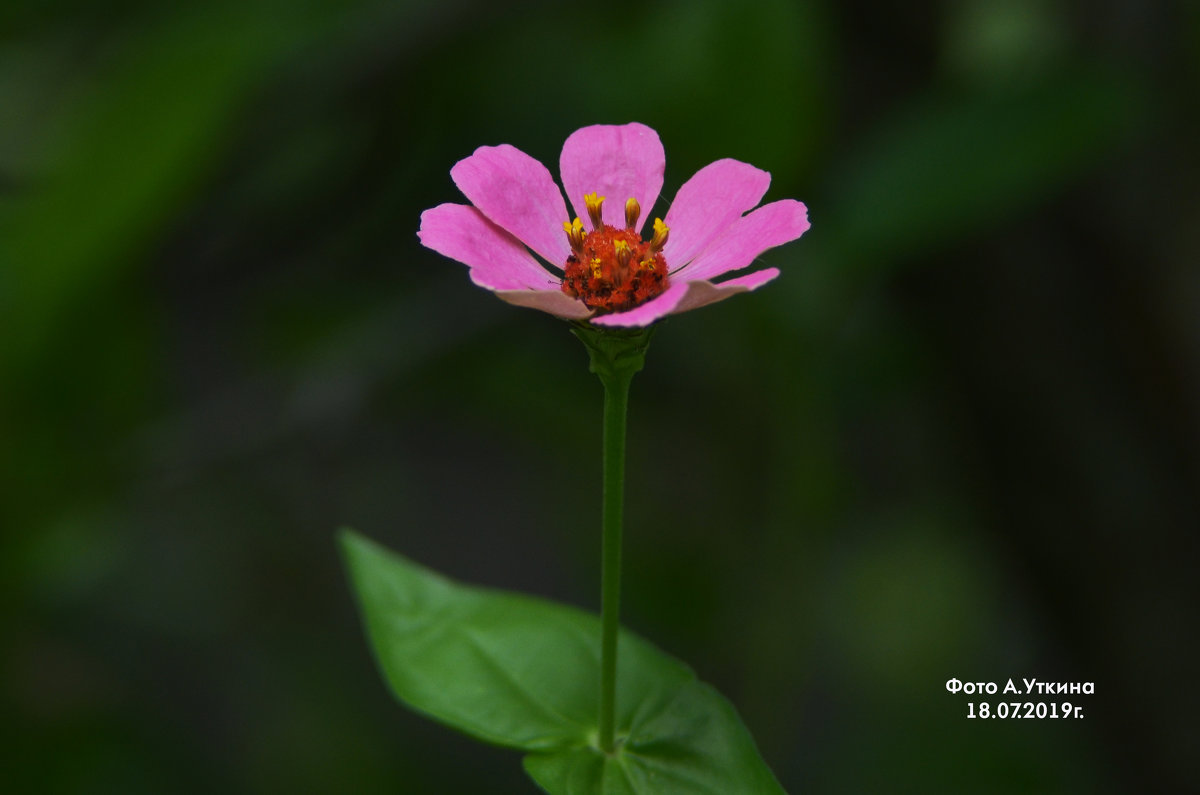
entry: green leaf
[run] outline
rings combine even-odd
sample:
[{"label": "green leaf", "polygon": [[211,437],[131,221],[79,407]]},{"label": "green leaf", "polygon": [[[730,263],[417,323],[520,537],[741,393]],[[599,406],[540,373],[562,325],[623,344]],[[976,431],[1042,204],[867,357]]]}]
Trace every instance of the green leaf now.
[{"label": "green leaf", "polygon": [[622,747],[610,757],[597,748],[600,621],[592,614],[536,598],[461,585],[405,559],[348,530],[342,533],[342,547],[372,648],[388,685],[400,701],[433,719],[485,741],[529,752],[524,769],[551,795],[711,793],[783,793],[730,703],[683,664],[626,631],[620,637],[617,724]]}]

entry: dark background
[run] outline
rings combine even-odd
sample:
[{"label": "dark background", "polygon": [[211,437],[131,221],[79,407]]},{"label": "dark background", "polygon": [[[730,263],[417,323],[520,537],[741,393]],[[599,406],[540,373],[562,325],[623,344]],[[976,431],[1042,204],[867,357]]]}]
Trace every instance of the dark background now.
[{"label": "dark background", "polygon": [[[658,129],[667,150],[666,197],[703,164],[727,156],[773,172],[768,200],[795,197],[809,204],[812,231],[761,259],[784,272],[768,289],[665,322],[632,392],[624,619],[731,697],[789,792],[1177,792],[1197,783],[1196,674],[1200,368],[1200,16],[1194,3],[1096,1],[552,3],[92,2],[6,2],[0,12],[0,586],[4,782],[21,793],[532,792],[515,753],[476,745],[393,704],[372,664],[336,554],[334,530],[343,523],[458,579],[535,593],[592,609],[597,605],[600,389],[564,323],[501,303],[416,240],[420,211],[458,196],[447,171],[480,144],[512,143],[556,169],[562,140],[583,124],[640,121]],[[969,721],[966,696],[946,693],[948,678],[1096,683],[1080,721]]]}]

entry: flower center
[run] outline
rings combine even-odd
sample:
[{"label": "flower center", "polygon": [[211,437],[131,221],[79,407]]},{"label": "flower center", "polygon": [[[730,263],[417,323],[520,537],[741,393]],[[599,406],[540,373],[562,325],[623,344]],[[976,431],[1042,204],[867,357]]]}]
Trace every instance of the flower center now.
[{"label": "flower center", "polygon": [[565,265],[562,289],[568,296],[582,300],[586,306],[599,314],[626,311],[661,294],[669,285],[667,265],[661,251],[668,238],[668,228],[658,217],[654,221],[652,238],[648,241],[642,239],[636,228],[642,210],[635,198],[628,199],[625,206],[626,228],[619,229],[603,224],[601,210],[605,198],[592,193],[583,197],[594,229],[586,233],[578,216],[572,222],[563,224],[572,252]]}]

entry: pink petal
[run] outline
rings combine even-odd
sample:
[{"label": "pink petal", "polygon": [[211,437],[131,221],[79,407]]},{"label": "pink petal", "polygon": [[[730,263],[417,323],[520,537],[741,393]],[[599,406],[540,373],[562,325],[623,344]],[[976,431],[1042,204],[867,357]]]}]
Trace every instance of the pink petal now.
[{"label": "pink petal", "polygon": [[680,188],[664,221],[671,231],[663,253],[669,268],[676,270],[687,264],[740,216],[757,205],[770,185],[770,174],[745,163],[730,159],[722,159],[702,168]]},{"label": "pink petal", "polygon": [[791,241],[801,236],[809,227],[805,205],[795,200],[782,200],[765,205],[734,221],[722,236],[672,277],[690,280],[711,279],[726,273],[747,267],[764,251]]},{"label": "pink petal", "polygon": [[518,306],[537,309],[565,319],[578,320],[586,318],[592,313],[580,300],[570,298],[559,289],[555,288],[551,290],[507,290],[497,291],[496,295],[508,303]]},{"label": "pink petal", "polygon": [[598,316],[591,319],[591,323],[604,326],[635,327],[643,327],[673,312],[678,304],[683,300],[688,291],[689,285],[681,281],[671,285],[659,296],[628,311]]},{"label": "pink petal", "polygon": [[560,173],[567,196],[579,217],[591,228],[583,196],[593,192],[606,198],[602,212],[604,222],[619,229],[625,227],[624,207],[627,199],[634,197],[640,204],[643,212],[638,228],[643,225],[661,191],[665,166],[665,154],[661,141],[654,130],[642,124],[632,123],[625,125],[597,125],[583,128],[571,134],[564,144],[560,160]]},{"label": "pink petal", "polygon": [[525,247],[511,235],[490,221],[476,208],[464,205],[446,203],[422,212],[418,235],[423,245],[469,266],[471,279],[479,286],[492,290],[533,289],[559,289],[560,280],[540,265]]},{"label": "pink petal", "polygon": [[778,276],[780,272],[777,268],[769,268],[715,285],[707,281],[675,282],[662,295],[626,312],[593,317],[590,322],[597,325],[614,326],[645,326],[670,314],[677,314],[720,301],[740,293],[754,290]]},{"label": "pink petal", "polygon": [[733,279],[725,281],[715,285],[708,281],[693,281],[688,283],[689,291],[683,300],[677,305],[672,314],[681,313],[723,300],[737,294],[754,290],[777,277],[780,272],[777,268],[767,268]]},{"label": "pink petal", "polygon": [[462,192],[488,219],[513,235],[552,265],[562,267],[571,252],[562,224],[568,217],[561,193],[548,169],[532,157],[509,145],[495,147],[481,146],[470,156],[458,162],[451,170],[451,177]]}]

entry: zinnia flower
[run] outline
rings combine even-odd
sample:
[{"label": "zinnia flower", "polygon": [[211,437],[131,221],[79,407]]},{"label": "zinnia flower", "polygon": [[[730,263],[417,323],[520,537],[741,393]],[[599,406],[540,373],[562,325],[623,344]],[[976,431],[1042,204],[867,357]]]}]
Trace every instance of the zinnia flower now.
[{"label": "zinnia flower", "polygon": [[511,145],[483,146],[451,168],[451,177],[472,205],[445,203],[422,213],[419,237],[423,245],[469,266],[470,279],[512,304],[536,308],[567,319],[608,326],[642,327],[671,314],[697,308],[763,285],[780,274],[777,268],[761,269],[742,276],[714,281],[750,266],[763,251],[799,238],[809,227],[805,205],[795,200],[779,200],[754,209],[769,187],[770,174],[740,161],[724,158],[704,167],[682,185],[664,219],[654,218],[648,240],[641,236],[642,208],[652,208],[662,188],[666,154],[655,130],[632,122],[622,126],[598,125],[579,129],[566,139],[560,159],[560,178],[576,215],[569,216],[560,190],[546,166]]}]

